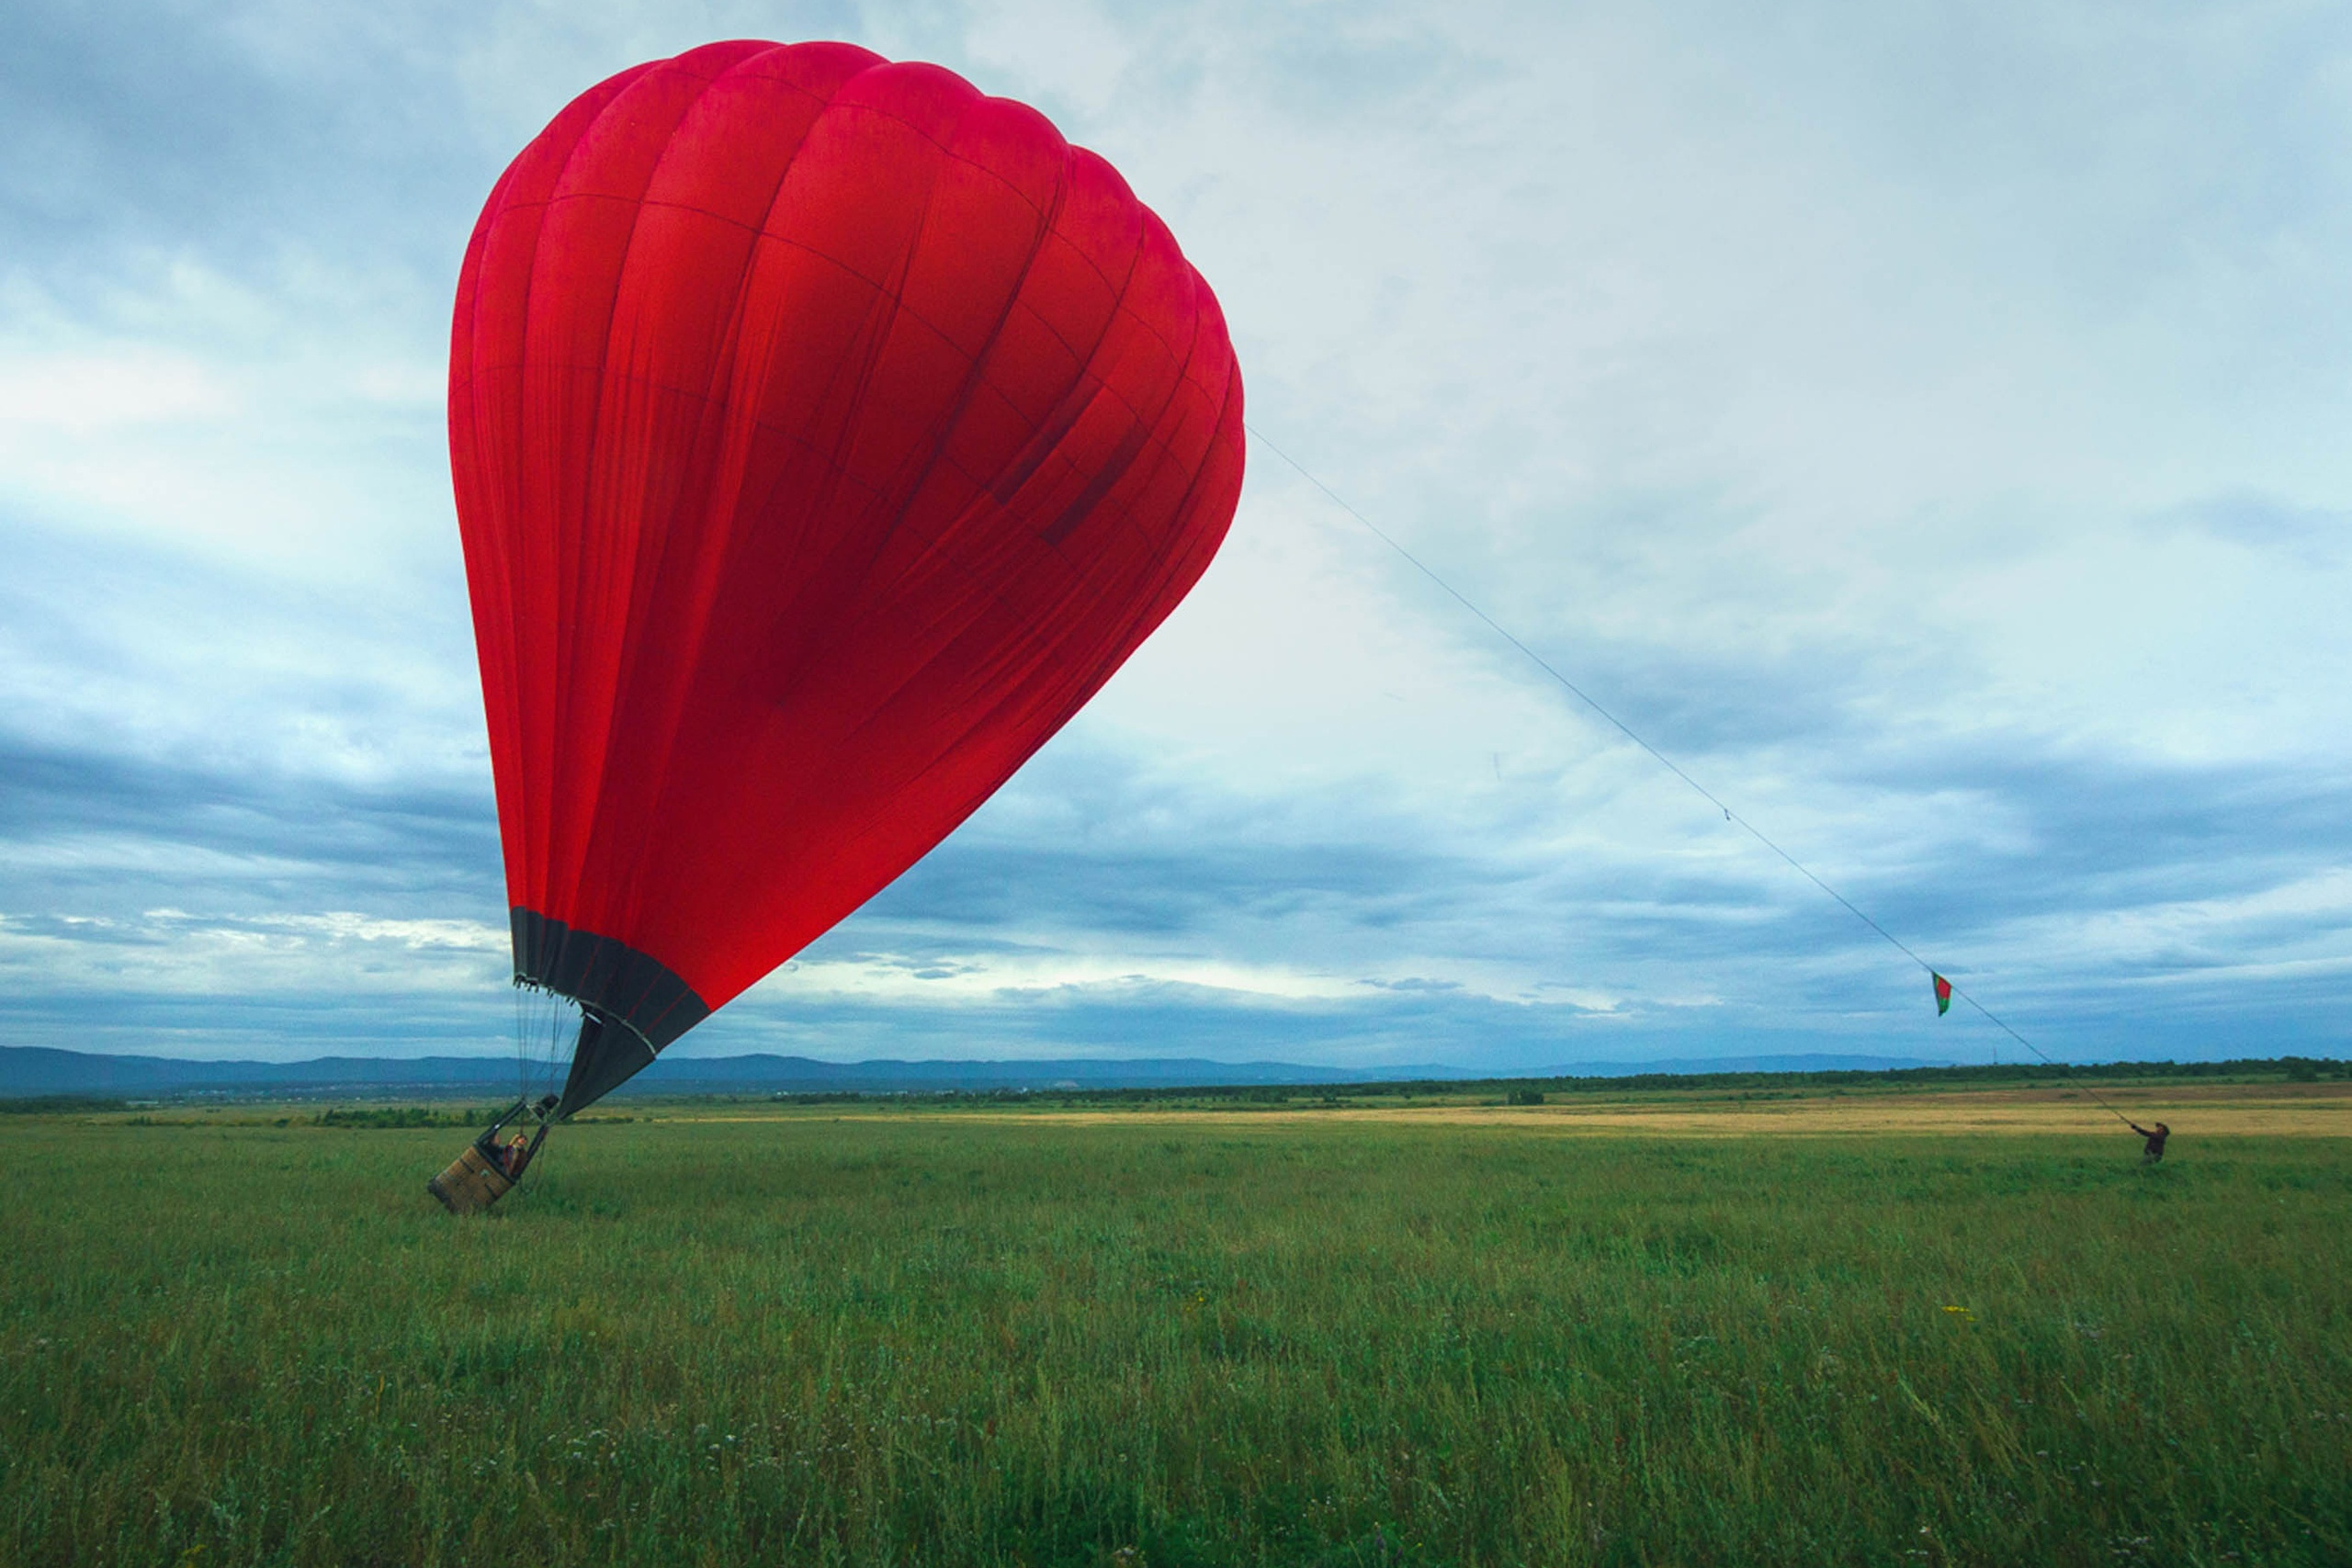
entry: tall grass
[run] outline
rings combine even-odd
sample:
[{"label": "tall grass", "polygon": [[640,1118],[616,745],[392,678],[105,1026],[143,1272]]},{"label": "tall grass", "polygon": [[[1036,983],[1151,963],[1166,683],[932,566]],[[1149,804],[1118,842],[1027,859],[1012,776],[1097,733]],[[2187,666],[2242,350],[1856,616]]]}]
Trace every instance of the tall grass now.
[{"label": "tall grass", "polygon": [[2352,1562],[2352,1149],[2336,1140],[2209,1143],[2143,1171],[2130,1141],[1639,1140],[1457,1127],[1114,1125],[815,1114],[770,1122],[566,1128],[500,1215],[453,1222],[421,1190],[456,1146],[448,1132],[142,1126],[12,1117],[0,1132],[0,1562],[1695,1563],[2290,1563]]}]

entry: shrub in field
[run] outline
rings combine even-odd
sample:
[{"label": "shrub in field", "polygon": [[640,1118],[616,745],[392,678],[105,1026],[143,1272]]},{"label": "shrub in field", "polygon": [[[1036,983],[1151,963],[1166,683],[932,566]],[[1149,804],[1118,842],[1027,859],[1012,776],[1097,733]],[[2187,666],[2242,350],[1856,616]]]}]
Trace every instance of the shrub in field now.
[{"label": "shrub in field", "polygon": [[352,1129],[406,1129],[455,1127],[480,1128],[497,1117],[499,1111],[488,1108],[440,1111],[425,1106],[404,1107],[336,1107],[321,1112],[315,1120],[319,1126]]}]

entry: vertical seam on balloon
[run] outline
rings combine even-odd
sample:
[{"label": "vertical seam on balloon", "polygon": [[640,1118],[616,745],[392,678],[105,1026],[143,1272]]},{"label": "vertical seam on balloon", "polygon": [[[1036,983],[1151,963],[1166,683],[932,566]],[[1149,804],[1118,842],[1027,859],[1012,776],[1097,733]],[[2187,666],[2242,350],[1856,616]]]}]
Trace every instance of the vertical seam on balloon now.
[{"label": "vertical seam on balloon", "polygon": [[[1126,310],[1126,299],[1143,254],[1145,231],[1142,204],[1133,201],[1131,192],[1129,209],[1136,216],[1136,243],[1122,277],[1114,283],[1082,248],[1072,242],[1069,248],[1114,291],[1111,306],[1104,315],[1102,327],[1079,360],[1078,370],[1064,400],[1075,396],[1081,387],[1091,388],[1082,402],[1018,483],[1021,487],[1060,454],[1063,443],[1098,397],[1108,395],[1125,404],[1126,400],[1096,368],[1098,358]],[[1051,417],[1032,426],[1033,437],[1054,421]],[[1009,507],[1013,497],[1009,495],[1001,503]]]},{"label": "vertical seam on balloon", "polygon": [[[858,270],[803,242],[784,242],[865,283],[875,294],[868,305],[868,328],[860,352],[845,355],[827,379],[827,401],[846,373],[848,379],[846,400],[852,410],[863,403],[867,387],[899,313],[915,314],[905,310],[899,287],[888,280],[868,278]],[[845,481],[858,484],[878,502],[888,493],[887,487],[870,485],[849,473],[845,454],[858,429],[854,416],[844,419],[824,449],[807,442],[808,450],[821,457],[827,491]],[[797,563],[808,540],[805,529],[793,539],[792,554],[784,564],[786,573]],[[930,209],[931,192],[927,189],[922,215],[916,221],[918,237]],[[888,309],[874,319],[886,299]],[[873,553],[878,556],[883,547],[877,542]],[[857,105],[851,107],[865,111],[870,106]],[[881,116],[903,123],[898,116]],[[902,284],[905,263],[898,277]]]},{"label": "vertical seam on balloon", "polygon": [[[832,257],[804,244],[800,248],[869,283],[889,304],[889,313],[871,336],[852,385],[851,405],[862,404],[899,313],[903,311],[947,342],[954,341],[917,312],[904,310],[903,287],[938,198],[939,182],[935,177],[926,188],[909,245],[889,282],[876,283]],[[858,482],[846,471],[845,452],[857,426],[854,419],[845,421],[826,457],[827,470],[836,479]],[[888,547],[889,537],[904,516],[903,505],[890,528],[876,542],[860,569],[860,582],[850,597],[862,597],[869,584],[872,568]],[[947,146],[899,116],[864,103],[848,107],[907,126],[944,155]],[[984,98],[975,90],[957,113],[956,124],[959,128]],[[890,492],[885,489],[874,491],[877,499]],[[800,547],[796,541],[795,559]]]},{"label": "vertical seam on balloon", "polygon": [[[501,721],[510,773],[526,772],[526,729],[519,700],[523,662],[520,628],[514,624],[514,599],[521,566],[516,540],[509,536],[517,519],[501,495],[494,524],[481,531],[496,553],[502,593],[491,632],[505,673],[506,701]],[[483,244],[474,260],[471,312],[466,327],[470,344],[480,344],[483,301],[481,269],[498,223],[523,204],[540,209],[531,235],[531,254],[535,257],[544,219],[545,203],[506,204],[500,201],[514,181],[519,156],[502,175],[482,214]],[[517,896],[531,897],[530,887],[516,886],[516,874],[528,877],[535,864],[527,856],[532,812],[526,780],[518,776],[504,782],[503,788],[516,802],[526,855],[522,865],[507,867],[506,890],[510,905]],[[480,364],[469,345],[467,415],[477,452],[484,444],[480,405],[471,392]],[[524,281],[526,299],[532,270],[526,265]],[[485,693],[485,718],[492,703]],[[494,795],[501,790],[493,771]]]},{"label": "vertical seam on balloon", "polygon": [[[1197,270],[1183,260],[1180,247],[1176,254],[1177,264],[1183,267],[1191,297],[1192,335],[1167,399],[1163,400],[1150,423],[1148,439],[1164,457],[1175,457],[1164,430],[1170,411],[1193,382],[1193,367],[1202,346],[1207,317],[1199,301],[1205,290]],[[1131,505],[1120,514],[1120,524],[1132,529],[1137,528]],[[1210,429],[1213,437],[1216,426],[1213,422]]]},{"label": "vertical seam on balloon", "polygon": [[[1114,397],[1119,395],[1110,388],[1106,379],[1093,374],[1094,360],[1112,335],[1112,329],[1122,317],[1127,315],[1126,299],[1142,262],[1148,232],[1144,218],[1147,210],[1140,202],[1135,201],[1129,192],[1129,210],[1136,214],[1136,241],[1125,275],[1118,286],[1111,309],[1106,314],[1104,326],[1086,361],[1080,367],[1079,380],[1093,379],[1101,391],[1108,391]],[[912,672],[876,705],[874,710],[844,734],[844,740],[862,733],[897,697],[914,677]],[[937,764],[935,759],[910,776],[910,780],[922,776]]]},{"label": "vertical seam on balloon", "polygon": [[[1092,339],[1082,351],[1068,341],[1043,313],[1031,307],[1031,312],[1071,355],[1078,367],[1069,387],[1045,420],[1031,423],[1032,443],[1049,428],[1059,425],[1031,459],[1026,445],[1006,469],[992,477],[981,487],[1007,507],[1023,486],[1057,456],[1065,438],[1099,397],[1119,395],[1094,368],[1103,344],[1124,311],[1126,295],[1141,256],[1143,226],[1141,204],[1134,202],[1130,191],[1127,208],[1136,214],[1136,243],[1122,278],[1114,281],[1084,247],[1065,237],[1065,245],[1112,293],[1112,302]],[[1084,149],[1069,148],[1065,160],[1066,177]],[[1012,467],[1021,467],[1019,479],[1012,478]]]},{"label": "vertical seam on balloon", "polygon": [[[517,307],[518,338],[514,354],[519,423],[528,402],[523,395],[528,384],[531,309],[537,288],[539,251],[545,237],[545,224],[553,206],[552,195],[580,153],[587,132],[642,71],[629,76],[573,133],[571,146],[564,152],[562,164],[548,182],[548,196],[538,203],[539,218],[532,231],[529,254],[524,269],[522,296]],[[523,828],[526,871],[534,883],[524,889],[526,897],[538,903],[547,903],[548,840],[552,806],[526,812]],[[524,713],[525,683],[520,678],[523,668],[522,639],[518,627],[514,710],[515,756],[527,779],[535,773],[528,742],[529,724]],[[539,776],[551,779],[554,760],[550,753],[548,768]],[[528,434],[517,431],[526,442]]]},{"label": "vertical seam on balloon", "polygon": [[[613,353],[612,333],[619,313],[620,295],[641,230],[644,192],[650,189],[668,158],[675,131],[719,79],[680,69],[676,73],[700,83],[699,88],[680,105],[631,204],[628,232],[613,278],[611,298],[605,301],[596,388],[582,448],[586,465],[583,484],[596,474],[605,421],[605,389],[608,383],[601,370]],[[594,759],[581,758],[582,771],[593,778],[595,793],[583,814],[582,833],[593,835],[603,794],[604,776],[612,744],[612,726],[617,716],[607,712]],[[596,575],[584,549],[580,566],[569,582],[568,606],[574,627],[581,624],[590,595],[590,580]],[[569,687],[559,697],[557,731],[560,738],[577,729]],[[615,652],[616,666],[625,666],[635,646],[624,623],[622,638]],[[581,867],[573,867],[566,890],[572,898],[579,897]],[[553,876],[554,823],[549,816],[549,873]],[[622,100],[618,95],[595,121],[600,124]],[[593,498],[583,493],[582,505],[593,507]],[[635,561],[626,563],[633,583]]]},{"label": "vertical seam on balloon", "polygon": [[[1171,534],[1183,537],[1182,523],[1199,501],[1200,488],[1213,466],[1209,459],[1225,427],[1227,412],[1241,385],[1238,363],[1230,352],[1229,334],[1221,331],[1217,336],[1228,345],[1225,359],[1227,378],[1219,400],[1216,417],[1211,422],[1209,441],[1202,462],[1195,467],[1185,493],[1171,513]],[[1171,602],[1163,609],[1158,608],[1166,598],[1168,585],[1182,572],[1190,558],[1172,558],[1163,560],[1156,586],[1135,620],[1158,616],[1140,636],[1147,637],[1176,607]],[[1205,283],[1188,264],[1196,295],[1207,294]],[[1193,581],[1197,581],[1200,573],[1194,573]],[[1201,572],[1207,569],[1204,562]]]},{"label": "vertical seam on balloon", "polygon": [[[1145,209],[1123,177],[1099,155],[1087,149],[1070,145],[1071,161],[1082,156],[1101,164],[1106,173],[1125,194],[1128,204],[1138,211]],[[1070,250],[1116,298],[1125,287],[1124,280],[1114,280],[1084,249],[1072,242]]]},{"label": "vertical seam on balloon", "polygon": [[[462,417],[470,447],[479,453],[481,446],[479,409],[474,390],[482,289],[480,271],[502,208],[501,199],[514,175],[512,163],[501,175],[479,218],[461,271],[461,288],[470,285],[464,321],[453,323],[453,341],[461,328],[467,344]],[[501,528],[482,529],[484,552],[496,558],[498,581],[493,586],[492,615],[486,617],[472,604],[471,574],[469,570],[469,609],[474,624],[478,660],[482,655],[486,633],[506,678],[504,687],[511,693],[513,684],[512,566]],[[457,478],[454,469],[456,427],[458,423],[458,386],[453,381],[449,395],[453,468],[453,502]],[[512,728],[491,715],[494,696],[484,681],[485,729]],[[512,866],[506,868],[507,902],[513,903]],[[510,758],[519,749],[510,735],[507,747]],[[460,527],[461,555],[468,542],[468,531]],[[499,794],[500,783],[493,766],[493,795]],[[498,750],[495,734],[491,739],[493,760]]]},{"label": "vertical seam on balloon", "polygon": [[[1171,553],[1162,558],[1148,593],[1137,596],[1135,609],[1124,619],[1117,640],[1127,644],[1130,655],[1174,606],[1163,608],[1168,584],[1182,573],[1191,556]],[[1207,290],[1196,269],[1183,263],[1193,296],[1193,339],[1168,399],[1160,406],[1161,418],[1191,381],[1192,369],[1206,333],[1207,315],[1199,302]],[[1048,739],[1125,663],[1123,658],[1117,665],[1073,686],[1054,702],[1058,716],[1046,735]],[[1170,513],[1171,536],[1182,538],[1182,523],[1194,505],[1210,464],[1196,465],[1182,497]],[[1227,375],[1216,419],[1211,423],[1211,450],[1239,378],[1228,346],[1224,357]],[[1174,452],[1159,434],[1157,418],[1153,423],[1153,444],[1172,457]],[[1023,757],[1023,762],[1046,742],[1042,739]],[[1121,518],[1124,525],[1134,527],[1130,513]],[[1219,331],[1216,339],[1226,342],[1226,334]],[[1136,627],[1148,620],[1150,624],[1138,632]]]},{"label": "vertical seam on balloon", "polygon": [[[1123,276],[1113,286],[1114,297],[1110,309],[1103,314],[1103,326],[1081,361],[1073,380],[1073,389],[1091,380],[1096,383],[1098,392],[1110,389],[1102,378],[1093,374],[1093,368],[1121,316],[1127,313],[1127,300],[1142,262],[1148,236],[1145,209],[1129,190],[1125,208],[1135,219],[1135,240]],[[843,741],[864,731],[905,688],[904,682],[875,705],[874,710],[844,735]],[[903,780],[899,789],[891,793],[895,799],[910,784],[937,770],[946,751],[936,752]],[[869,838],[878,829],[878,819],[869,819],[868,825],[853,835],[853,842]],[[1072,246],[1107,285],[1112,281],[1082,249]],[[1069,175],[1070,153],[1065,152],[1064,178],[1057,189],[1066,187]],[[978,807],[980,801],[976,800],[955,819],[959,823]],[[1021,286],[1025,288],[1029,273],[1024,266]],[[999,703],[994,708],[1001,711],[1005,703]],[[1018,287],[1015,291],[1016,300],[1022,290]],[[1028,265],[1034,268],[1034,253]],[[1035,752],[1034,746],[1024,756]]]},{"label": "vertical seam on balloon", "polygon": [[[1037,228],[1012,283],[1003,305],[978,348],[970,355],[967,370],[950,411],[941,417],[930,457],[922,466],[926,471],[935,466],[979,389],[997,389],[987,375],[989,360],[1023,299],[1037,260],[1063,209],[1068,185],[1069,150],[1066,142],[1060,169],[1057,170],[1053,197],[1042,210],[993,169],[986,171],[1024,201],[1037,220]],[[970,167],[984,168],[974,160],[956,159]],[[915,498],[910,492],[908,505]]]},{"label": "vertical seam on balloon", "polygon": [[[577,128],[560,166],[548,185],[548,195],[539,202],[539,220],[533,230],[528,264],[524,270],[523,291],[516,313],[519,325],[515,368],[519,421],[526,412],[531,360],[529,352],[532,307],[537,286],[539,252],[546,236],[546,223],[555,206],[554,194],[581,153],[589,131],[637,78],[633,75]],[[548,904],[553,807],[551,804],[527,814],[525,828],[527,862],[536,884],[525,891],[534,903]],[[527,774],[535,773],[551,787],[556,761],[552,744],[545,769],[534,769],[527,739],[530,727],[522,708],[528,694],[519,678],[516,682],[517,755]],[[546,635],[550,645],[560,646],[555,628],[550,627]],[[548,662],[550,668],[557,662],[552,649]],[[553,737],[553,714],[547,718]],[[551,541],[550,557],[557,552]]]},{"label": "vertical seam on balloon", "polygon": [[[903,492],[890,528],[894,535],[922,492],[922,477],[938,465],[974,398],[982,388],[997,390],[987,376],[990,358],[1022,300],[1040,254],[1052,234],[1064,205],[1069,170],[1069,149],[1065,141],[1060,168],[1057,169],[1053,198],[1044,209],[1023,198],[1039,223],[995,320],[978,349],[970,355],[967,370],[951,406],[936,419],[927,455]],[[869,585],[885,593],[935,553],[940,541],[934,540],[904,567],[889,585]],[[988,173],[1017,194],[1017,187],[990,168]],[[956,159],[969,167],[986,168],[973,160]],[[986,495],[989,487],[976,480],[974,488]]]},{"label": "vertical seam on balloon", "polygon": [[[1105,384],[1105,389],[1126,408],[1136,431],[1131,446],[1125,437],[1114,451],[1113,463],[1099,470],[1073,502],[1049,525],[1037,531],[1039,539],[1059,555],[1061,545],[1081,522],[1080,512],[1101,502],[1125,476],[1183,384],[1199,338],[1199,314],[1196,304],[1193,310],[1193,333],[1183,356],[1178,360],[1169,396],[1148,415],[1121,390]],[[1155,325],[1126,307],[1125,290],[1114,310],[1114,320],[1122,318],[1149,333],[1176,358],[1172,345]],[[1129,285],[1148,244],[1150,227],[1146,223]],[[1186,271],[1197,279],[1197,273],[1186,265]]]},{"label": "vertical seam on balloon", "polygon": [[[904,288],[935,210],[942,181],[935,175],[926,186],[910,241],[888,283],[881,285],[889,298],[891,317],[874,336],[856,381],[854,402],[862,407],[900,312],[912,316],[944,340],[953,344],[938,327],[905,308]],[[872,570],[888,550],[911,502],[911,494],[903,499],[864,563],[853,597],[862,597],[870,585]],[[846,469],[842,456],[858,424],[854,419],[845,421],[835,446],[833,468]],[[951,157],[948,143],[939,141],[900,117],[878,109],[874,111],[907,126],[937,148],[944,159]],[[976,92],[956,114],[956,128],[958,131],[983,97]],[[908,470],[903,461],[892,478],[903,477]],[[880,494],[891,494],[892,485],[880,486]]]},{"label": "vertical seam on balloon", "polygon": [[[757,272],[763,234],[812,130],[832,99],[797,83],[783,82],[786,86],[817,105],[793,147],[776,171],[775,180],[762,205],[763,218],[761,226],[737,225],[749,231],[751,242],[734,280],[730,308],[720,335],[728,347],[700,389],[678,389],[683,394],[697,398],[706,407],[720,406],[723,423],[725,400],[720,378],[732,379],[737,344],[751,281]],[[639,886],[645,865],[641,858],[633,862],[616,896],[618,907],[632,924],[638,914]],[[750,70],[755,62],[789,51],[787,45],[747,56],[723,75],[741,73],[764,81],[783,80]],[[670,773],[669,748],[664,748],[649,798],[657,802],[668,792]],[[695,657],[684,661],[689,669],[699,668],[708,624],[707,614],[695,633]],[[669,558],[669,536],[665,532],[652,565],[652,581],[659,581]],[[683,720],[683,694],[676,711],[668,716],[673,725]],[[722,558],[732,550],[731,536],[716,553]],[[734,221],[706,211],[703,215],[729,222]],[[636,599],[633,592],[631,624],[635,624]],[[670,207],[683,204],[648,203],[644,205]],[[602,821],[601,798],[595,820]],[[705,496],[702,503],[708,507],[711,497]],[[723,450],[726,439],[722,430],[720,440]],[[626,697],[627,686],[618,696]]]},{"label": "vertical seam on balloon", "polygon": [[[504,619],[507,634],[509,693],[506,707],[507,750],[514,771],[521,775],[514,786],[518,807],[517,839],[522,847],[521,865],[508,865],[507,888],[509,902],[537,897],[530,881],[539,863],[534,849],[533,821],[537,814],[533,808],[528,779],[531,771],[522,699],[523,628],[516,624],[515,586],[522,577],[519,544],[519,520],[502,494],[495,497],[499,515],[491,532],[498,540],[504,560],[507,596]],[[531,231],[529,254],[523,259],[523,302],[515,316],[520,324],[515,350],[515,378],[519,388],[525,355],[520,334],[527,332],[527,304],[546,203],[513,204],[500,209],[499,220],[530,206],[540,209],[539,221]],[[471,333],[479,338],[482,296],[478,273]],[[492,192],[492,203],[506,186],[521,159],[519,154]],[[480,413],[469,397],[469,417],[474,419],[479,445]],[[494,233],[499,219],[491,220],[487,228]],[[516,953],[518,968],[524,956]],[[485,696],[486,717],[490,702]]]},{"label": "vertical seam on balloon", "polygon": [[[819,110],[803,130],[800,141],[780,173],[775,188],[770,194],[767,207],[746,265],[745,284],[757,271],[761,245],[773,242],[831,263],[880,292],[879,287],[832,258],[824,256],[808,247],[771,233],[775,216],[776,204],[780,202],[809,138],[813,135],[826,114],[831,113],[841,90],[865,72],[844,79],[832,95],[820,98]],[[741,541],[732,527],[716,553],[716,558],[720,562],[732,556]],[[655,787],[654,798],[657,802],[668,795],[672,770],[666,758],[662,765],[662,777]],[[704,635],[697,637],[694,662],[697,667],[707,647],[707,615],[704,616]],[[751,409],[752,429],[770,428],[757,418],[757,404],[755,400]],[[828,464],[838,479],[848,477],[839,474],[838,452],[834,453]],[[797,441],[806,450],[814,455],[818,450],[812,442]],[[739,497],[731,521],[741,518],[743,509]],[[739,290],[739,310],[741,303]]]}]

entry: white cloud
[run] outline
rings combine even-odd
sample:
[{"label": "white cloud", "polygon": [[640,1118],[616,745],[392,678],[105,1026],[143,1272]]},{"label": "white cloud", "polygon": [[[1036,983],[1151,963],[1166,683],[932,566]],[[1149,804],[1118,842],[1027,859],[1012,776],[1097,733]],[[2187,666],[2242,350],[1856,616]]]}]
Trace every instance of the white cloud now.
[{"label": "white cloud", "polygon": [[14,986],[128,1000],[155,998],[349,998],[478,997],[504,978],[507,938],[504,928],[449,919],[384,919],[343,910],[309,915],[201,916],[163,909],[130,918],[0,914],[0,971]]},{"label": "white cloud", "polygon": [[160,354],[133,344],[110,354],[10,356],[0,363],[0,460],[17,460],[34,443],[62,434],[81,438],[121,426],[185,421],[218,423],[236,416],[236,400],[203,363],[186,356]]}]

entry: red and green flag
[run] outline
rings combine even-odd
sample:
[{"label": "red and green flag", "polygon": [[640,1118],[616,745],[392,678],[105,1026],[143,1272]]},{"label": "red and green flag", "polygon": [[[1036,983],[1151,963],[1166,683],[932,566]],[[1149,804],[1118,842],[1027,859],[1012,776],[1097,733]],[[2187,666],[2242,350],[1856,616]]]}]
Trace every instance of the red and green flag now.
[{"label": "red and green flag", "polygon": [[1939,973],[1931,971],[1931,976],[1938,1014],[1939,1018],[1948,1012],[1953,992],[1951,983]]}]

